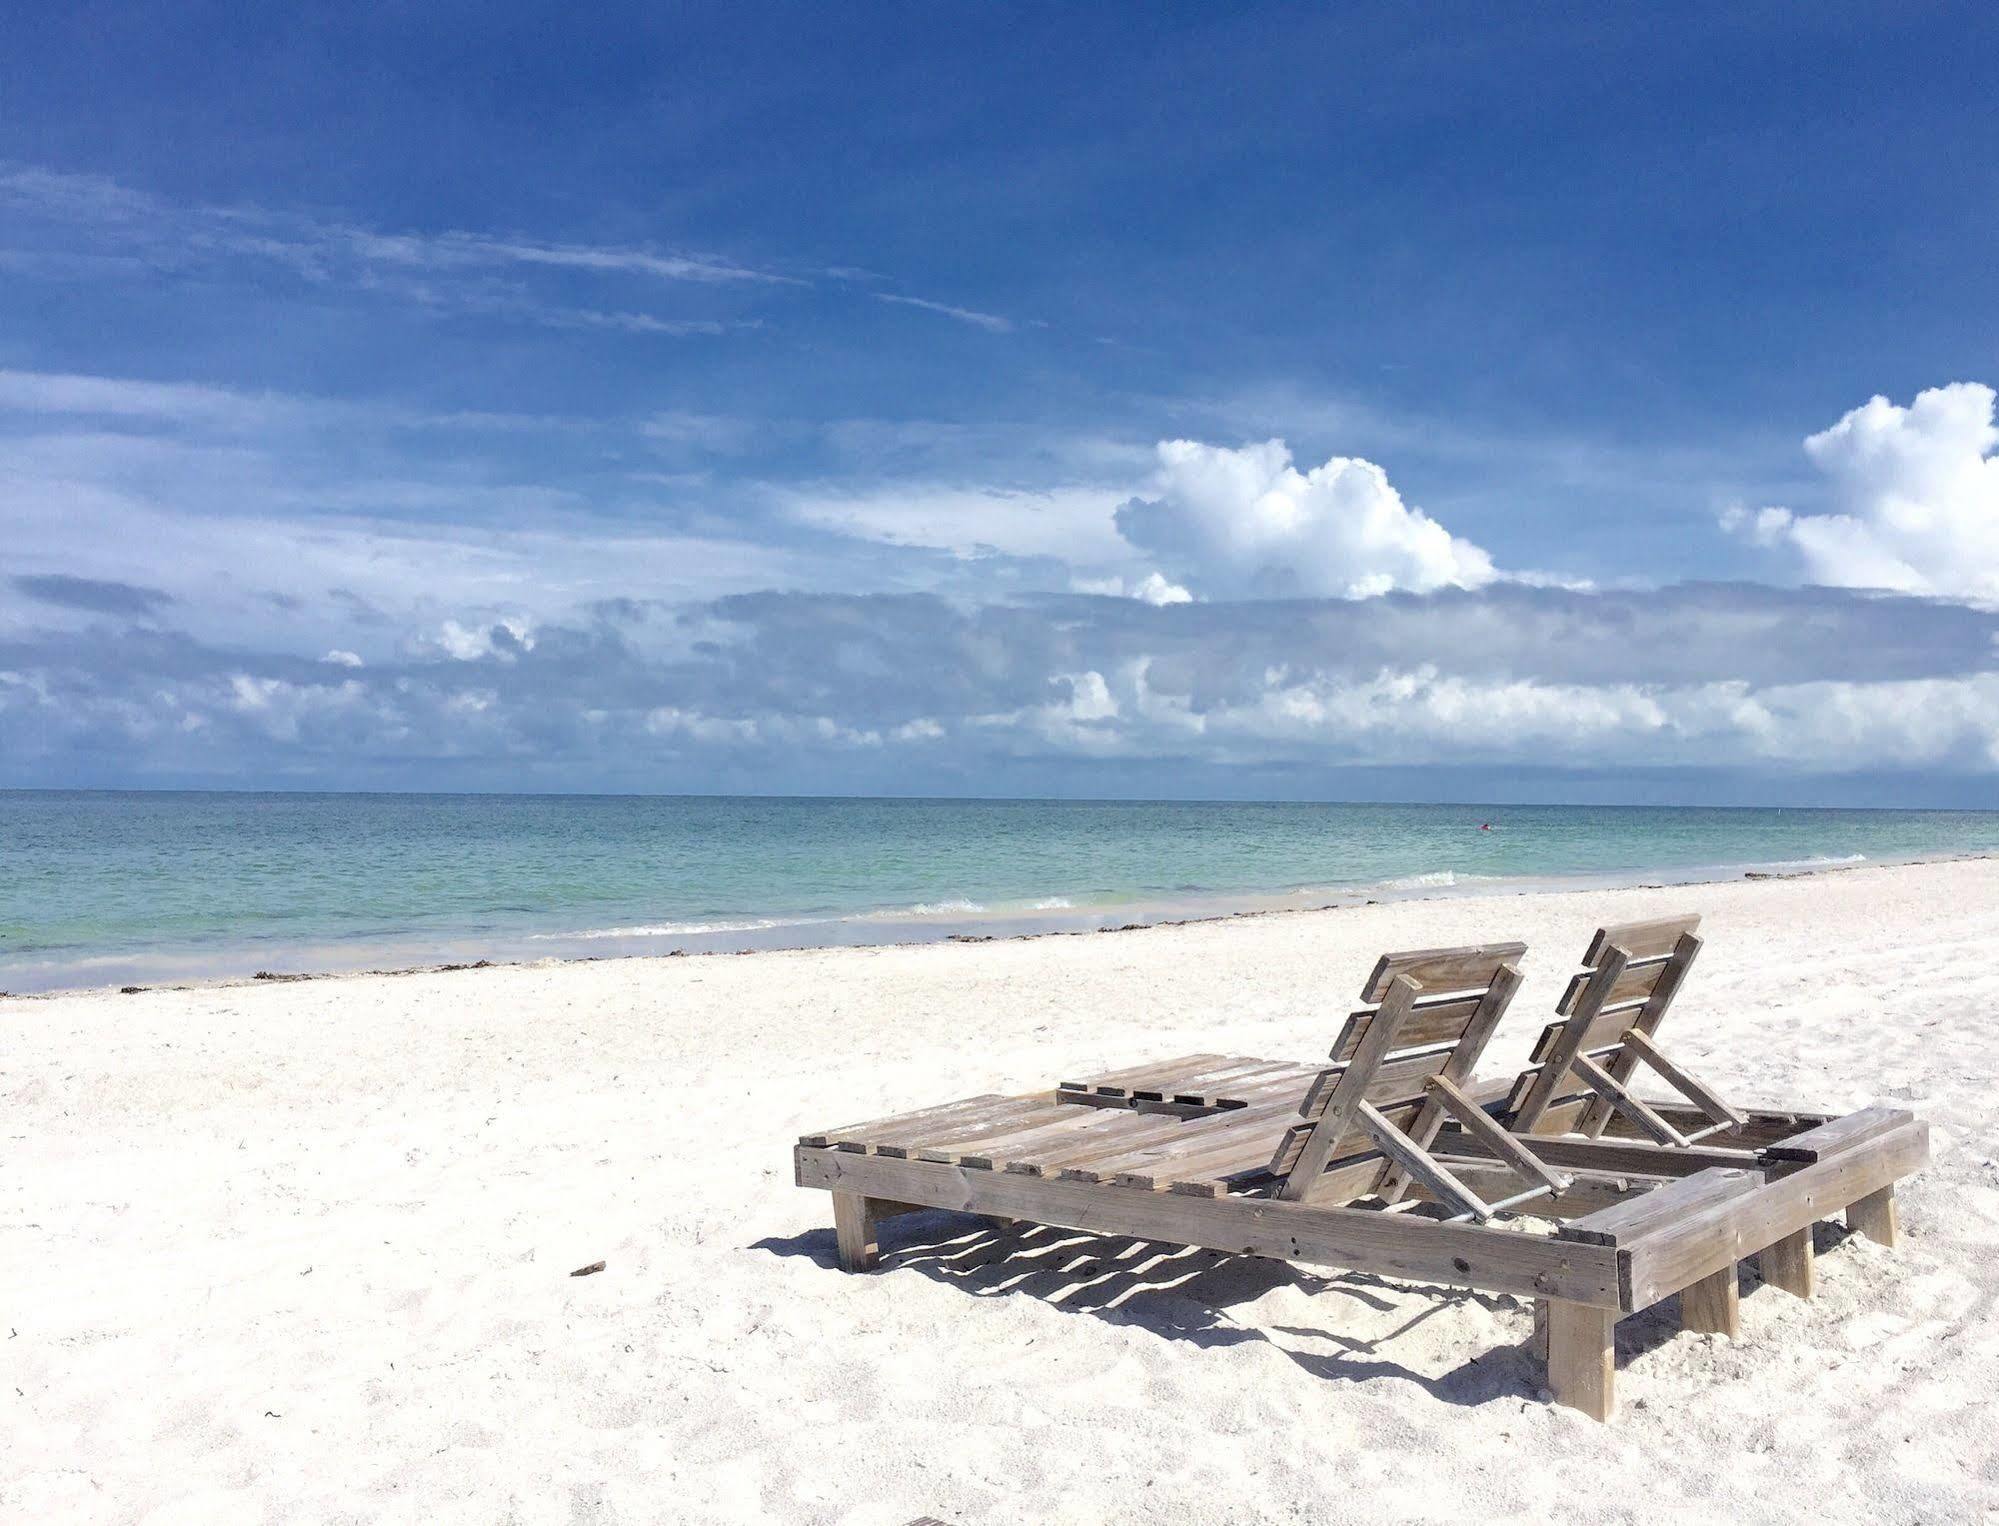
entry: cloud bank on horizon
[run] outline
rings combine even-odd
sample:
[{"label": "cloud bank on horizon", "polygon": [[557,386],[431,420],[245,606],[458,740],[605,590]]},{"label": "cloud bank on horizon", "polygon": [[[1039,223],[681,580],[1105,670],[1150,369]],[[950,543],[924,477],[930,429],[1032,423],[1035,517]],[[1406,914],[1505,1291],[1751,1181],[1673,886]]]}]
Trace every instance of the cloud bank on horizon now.
[{"label": "cloud bank on horizon", "polygon": [[1223,447],[1178,438],[1105,456],[1137,480],[1038,490],[887,485],[871,493],[794,489],[770,496],[770,523],[811,526],[811,543],[770,546],[753,518],[661,530],[514,484],[350,478],[318,457],[327,433],[366,458],[370,433],[487,428],[460,418],[371,420],[365,410],[192,386],[7,371],[0,389],[9,453],[3,489],[19,567],[0,593],[0,716],[9,782],[255,782],[704,788],[995,788],[1073,778],[1087,791],[1334,779],[1340,770],[1480,766],[1534,770],[1747,770],[1788,777],[1891,771],[1999,775],[1999,601],[1989,601],[1999,510],[1992,389],[1957,383],[1898,407],[1877,397],[1803,443],[1827,484],[1827,512],[1726,514],[1726,525],[1803,564],[1804,587],[1746,582],[1598,588],[1519,572],[1404,500],[1379,464],[1341,455],[1301,471],[1282,440]]}]

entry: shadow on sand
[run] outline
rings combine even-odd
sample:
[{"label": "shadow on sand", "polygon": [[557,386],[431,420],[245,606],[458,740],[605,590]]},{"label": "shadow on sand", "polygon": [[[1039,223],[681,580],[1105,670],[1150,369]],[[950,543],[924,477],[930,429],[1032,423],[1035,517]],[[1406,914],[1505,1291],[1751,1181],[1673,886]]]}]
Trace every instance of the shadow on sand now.
[{"label": "shadow on sand", "polygon": [[[1314,1377],[1347,1383],[1395,1377],[1415,1384],[1445,1402],[1467,1406],[1536,1396],[1544,1386],[1543,1364],[1531,1348],[1529,1300],[1462,1289],[1425,1289],[1422,1305],[1393,1330],[1362,1339],[1343,1329],[1343,1311],[1357,1304],[1384,1314],[1404,1304],[1411,1285],[1359,1272],[1321,1272],[1291,1263],[955,1213],[928,1210],[884,1220],[879,1227],[879,1271],[913,1271],[978,1297],[1030,1297],[1060,1309],[1206,1348],[1266,1342]],[[1395,1360],[1396,1347],[1418,1326],[1471,1306],[1512,1317],[1520,1343],[1482,1350],[1439,1378],[1421,1373]],[[1620,1361],[1678,1336],[1680,1325],[1674,1299],[1619,1321],[1615,1337]],[[1315,1323],[1260,1326],[1240,1324],[1229,1312],[1287,1286],[1315,1298]],[[753,1249],[809,1259],[831,1270],[838,1266],[831,1228],[757,1241]]]}]

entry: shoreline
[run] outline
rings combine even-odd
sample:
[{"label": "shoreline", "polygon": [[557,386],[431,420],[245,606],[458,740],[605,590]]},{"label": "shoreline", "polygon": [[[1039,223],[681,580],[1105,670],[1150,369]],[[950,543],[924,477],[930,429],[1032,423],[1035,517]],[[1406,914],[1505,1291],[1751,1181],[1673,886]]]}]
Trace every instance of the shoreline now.
[{"label": "shoreline", "polygon": [[[950,944],[1014,943],[1208,925],[1391,905],[1490,900],[1513,896],[1675,889],[1796,880],[1862,871],[1999,859],[1999,853],[1969,852],[1787,866],[1701,866],[1692,878],[1627,878],[1615,872],[1582,871],[1569,875],[1495,877],[1449,886],[1421,885],[1398,891],[1372,887],[1347,893],[1348,898],[1305,905],[1265,904],[1186,915],[1162,915],[1114,924],[1065,927],[1044,926],[1015,931],[946,930],[953,924],[933,923],[927,935],[804,942],[774,941],[737,947],[675,948],[599,953],[551,953],[538,956],[484,956],[385,966],[295,970],[261,969],[254,974],[109,982],[18,991],[0,988],[0,1001],[39,1001],[82,996],[204,991],[378,977],[405,977],[493,969],[541,969],[681,958],[710,959],[839,950],[872,951]],[[1215,893],[1209,901],[1257,901],[1295,892]],[[860,914],[825,921],[879,927],[887,918]],[[761,932],[822,922],[779,923]],[[1631,875],[1657,876],[1658,869],[1631,871]],[[121,955],[86,956],[106,963]],[[554,941],[562,935],[529,935]],[[969,926],[993,926],[994,919]]]}]

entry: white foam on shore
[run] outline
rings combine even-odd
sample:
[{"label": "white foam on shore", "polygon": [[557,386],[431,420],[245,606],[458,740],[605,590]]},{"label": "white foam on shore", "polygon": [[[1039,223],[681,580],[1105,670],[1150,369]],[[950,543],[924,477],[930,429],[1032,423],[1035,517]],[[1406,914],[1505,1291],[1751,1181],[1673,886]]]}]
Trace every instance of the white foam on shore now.
[{"label": "white foam on shore", "polygon": [[755,919],[738,921],[694,922],[670,922],[530,935],[531,941],[560,941],[682,936],[769,930],[780,926],[805,925],[809,919],[782,920],[774,919]]}]

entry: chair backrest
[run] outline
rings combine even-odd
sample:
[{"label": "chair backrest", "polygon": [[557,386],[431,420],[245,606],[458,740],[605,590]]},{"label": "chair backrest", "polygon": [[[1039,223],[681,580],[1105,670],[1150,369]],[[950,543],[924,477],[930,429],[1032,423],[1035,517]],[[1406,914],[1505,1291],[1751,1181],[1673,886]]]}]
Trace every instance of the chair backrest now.
[{"label": "chair backrest", "polygon": [[1557,1005],[1558,1019],[1543,1031],[1531,1055],[1532,1063],[1518,1076],[1506,1101],[1505,1122],[1515,1134],[1574,1131],[1596,1137],[1608,1122],[1613,1105],[1600,1084],[1605,1076],[1614,1084],[1612,1095],[1629,1081],[1642,1056],[1626,1039],[1635,1031],[1642,1046],[1657,1032],[1701,947],[1698,913],[1599,928],[1584,954],[1582,969],[1572,978]]},{"label": "chair backrest", "polygon": [[1518,987],[1524,943],[1500,943],[1383,955],[1361,990],[1362,1006],[1350,1014],[1331,1053],[1332,1065],[1319,1073],[1299,1109],[1301,1121],[1288,1131],[1268,1169],[1281,1182],[1277,1195],[1294,1199],[1366,1196],[1392,1167],[1377,1154],[1373,1132],[1360,1120],[1363,1102],[1423,1147],[1433,1139],[1444,1117],[1427,1084],[1432,1076],[1466,1082]]}]

